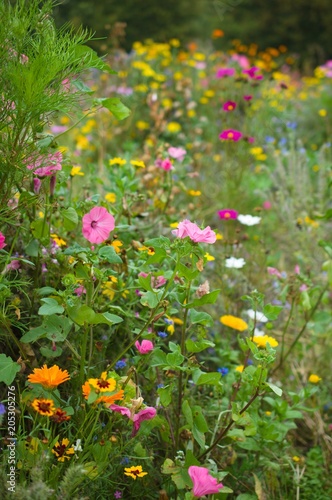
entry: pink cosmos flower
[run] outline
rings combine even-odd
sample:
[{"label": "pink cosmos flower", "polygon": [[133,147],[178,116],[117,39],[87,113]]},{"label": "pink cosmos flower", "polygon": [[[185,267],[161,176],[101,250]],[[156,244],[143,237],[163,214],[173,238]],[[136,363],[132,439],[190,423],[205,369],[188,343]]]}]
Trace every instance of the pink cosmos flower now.
[{"label": "pink cosmos flower", "polygon": [[155,417],[157,412],[155,408],[151,407],[147,407],[141,410],[136,414],[135,414],[128,408],[114,404],[108,406],[110,410],[118,412],[127,417],[133,421],[133,431],[132,436],[136,435],[140,427],[141,423],[145,420],[149,420]]},{"label": "pink cosmos flower", "polygon": [[167,149],[169,155],[180,162],[182,162],[187,152],[184,148],[180,147],[169,147],[168,150]]},{"label": "pink cosmos flower", "polygon": [[192,241],[196,242],[215,243],[216,239],[216,234],[209,226],[202,230],[197,225],[186,219],[186,220],[180,222],[177,229],[172,231],[172,234],[182,239],[188,236]]},{"label": "pink cosmos flower", "polygon": [[245,101],[251,101],[253,97],[252,95],[244,95],[243,98]]},{"label": "pink cosmos flower", "polygon": [[224,103],[222,107],[223,110],[228,112],[231,111],[235,110],[235,109],[237,105],[235,102],[231,101],[228,101]]},{"label": "pink cosmos flower", "polygon": [[252,67],[248,69],[246,69],[242,71],[243,74],[247,74],[249,78],[257,80],[259,80],[263,79],[263,77],[262,75],[258,75],[256,74],[259,70],[259,68],[255,66]]},{"label": "pink cosmos flower", "polygon": [[103,207],[94,207],[90,212],[84,215],[82,219],[83,225],[82,231],[83,235],[89,242],[98,244],[103,242],[108,239],[110,232],[114,229],[115,225],[115,221],[113,216]]},{"label": "pink cosmos flower", "polygon": [[249,59],[245,56],[243,55],[235,54],[233,55],[232,56],[232,60],[234,60],[239,64],[242,69],[246,69],[250,67]]},{"label": "pink cosmos flower", "polygon": [[234,129],[226,129],[228,130],[224,130],[219,136],[220,139],[225,140],[231,140],[235,142],[239,141],[241,139],[243,135],[241,132]]},{"label": "pink cosmos flower", "polygon": [[135,346],[138,350],[140,354],[147,354],[154,349],[154,345],[151,341],[147,340],[142,340],[141,344],[139,341],[137,341],[135,342]]},{"label": "pink cosmos flower", "polygon": [[217,70],[216,77],[217,78],[222,78],[230,76],[234,76],[235,72],[235,69],[233,68],[220,68]]},{"label": "pink cosmos flower", "polygon": [[27,160],[33,162],[29,164],[27,166],[28,169],[33,171],[34,175],[41,177],[51,176],[57,171],[62,170],[62,152],[58,151],[53,154],[51,153],[46,156],[40,156],[33,160],[30,158]]},{"label": "pink cosmos flower", "polygon": [[228,220],[233,219],[237,219],[238,215],[238,213],[236,210],[230,209],[225,209],[218,211],[218,214],[220,218],[221,219]]},{"label": "pink cosmos flower", "polygon": [[218,483],[217,479],[210,475],[210,473],[208,469],[204,467],[194,466],[189,466],[188,473],[193,482],[193,492],[194,496],[199,497],[210,494],[218,493],[223,487],[223,483]]},{"label": "pink cosmos flower", "polygon": [[3,249],[7,244],[5,242],[5,237],[1,231],[0,234],[0,249]]}]

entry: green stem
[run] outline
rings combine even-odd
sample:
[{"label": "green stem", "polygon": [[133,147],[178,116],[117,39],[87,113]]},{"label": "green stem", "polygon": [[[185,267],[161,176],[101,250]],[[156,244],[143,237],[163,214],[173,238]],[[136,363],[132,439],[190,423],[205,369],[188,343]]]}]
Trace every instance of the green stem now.
[{"label": "green stem", "polygon": [[284,355],[285,341],[285,336],[287,332],[293,313],[295,301],[295,298],[293,298],[289,315],[286,323],[282,333],[282,342],[280,360],[281,365],[283,362]]}]

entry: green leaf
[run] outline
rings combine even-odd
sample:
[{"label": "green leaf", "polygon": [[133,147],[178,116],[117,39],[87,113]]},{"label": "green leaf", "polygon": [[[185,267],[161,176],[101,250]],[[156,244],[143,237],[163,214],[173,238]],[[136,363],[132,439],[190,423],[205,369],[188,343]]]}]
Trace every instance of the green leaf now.
[{"label": "green leaf", "polygon": [[52,294],[56,292],[56,289],[52,287],[46,286],[47,287],[43,287],[37,290],[37,293],[39,296],[48,295]]},{"label": "green leaf", "polygon": [[283,308],[283,306],[274,306],[270,304],[268,304],[264,306],[263,311],[264,315],[271,321],[272,321],[278,318],[279,315]]},{"label": "green leaf", "polygon": [[54,351],[51,349],[45,347],[41,347],[40,350],[40,352],[44,357],[49,358],[53,358],[61,356],[61,355],[63,351],[59,346],[56,346],[56,350]]},{"label": "green leaf", "polygon": [[102,71],[105,71],[111,74],[117,74],[117,72],[111,69],[109,65],[104,62],[97,54],[94,50],[89,47],[85,45],[77,45],[74,50],[74,56],[79,60],[84,59],[84,64],[89,64],[89,68],[96,68]]},{"label": "green leaf", "polygon": [[190,266],[189,268],[183,264],[182,263],[178,263],[177,267],[178,271],[178,275],[181,277],[185,277],[187,280],[191,281],[197,277],[200,273],[201,272],[197,269],[192,269]]},{"label": "green leaf", "polygon": [[94,91],[89,87],[81,80],[72,80],[72,85],[80,91],[80,92],[85,93],[90,95],[94,94]]},{"label": "green leaf", "polygon": [[172,401],[173,385],[170,385],[165,387],[160,388],[159,387],[157,391],[160,398],[161,404],[165,407],[167,407],[171,402]]},{"label": "green leaf", "polygon": [[157,293],[149,291],[144,293],[143,293],[141,298],[140,301],[142,305],[150,308],[153,309],[158,305],[160,298],[159,298],[161,295]]},{"label": "green leaf", "polygon": [[31,257],[38,257],[40,245],[38,241],[39,240],[34,239],[30,240],[30,241],[25,249],[26,256],[27,255]]},{"label": "green leaf", "polygon": [[151,239],[146,241],[144,241],[144,246],[149,247],[154,247],[158,248],[169,249],[170,247],[170,239],[164,236],[159,236],[161,237]]},{"label": "green leaf", "polygon": [[202,408],[199,406],[195,405],[192,410],[192,412],[194,423],[194,428],[196,427],[199,431],[203,433],[208,432],[209,428],[209,427],[207,423],[203,414]]},{"label": "green leaf", "polygon": [[150,365],[153,366],[166,366],[167,364],[166,359],[166,355],[160,348],[156,348],[155,350],[154,348],[152,355],[150,359]]},{"label": "green leaf", "polygon": [[190,314],[190,319],[192,324],[201,324],[205,326],[213,326],[213,318],[207,313],[203,312],[199,312],[194,309],[191,309]]},{"label": "green leaf", "polygon": [[23,343],[27,343],[34,342],[39,339],[43,337],[46,337],[46,331],[43,325],[39,327],[35,328],[32,329],[21,337],[20,341]]},{"label": "green leaf", "polygon": [[182,412],[184,416],[185,417],[190,429],[194,428],[193,427],[193,418],[192,411],[189,404],[187,400],[185,400],[182,405]]},{"label": "green leaf", "polygon": [[31,222],[30,227],[32,233],[35,238],[39,240],[44,239],[44,240],[48,239],[49,241],[50,234],[50,230],[49,226],[44,219],[38,219],[38,220]]},{"label": "green leaf", "polygon": [[98,252],[99,257],[102,259],[107,261],[112,264],[122,264],[122,260],[121,258],[116,252],[113,246],[109,245],[101,248]]},{"label": "green leaf", "polygon": [[20,371],[21,367],[18,363],[14,362],[10,357],[8,357],[4,354],[0,354],[0,382],[4,382],[7,385],[11,385],[11,384],[15,378],[16,374]]},{"label": "green leaf", "polygon": [[106,324],[111,325],[121,323],[124,319],[116,315],[112,314],[105,312],[107,313],[96,313],[94,317],[90,320],[90,324]]},{"label": "green leaf", "polygon": [[179,352],[173,352],[167,354],[166,359],[167,364],[172,367],[177,367],[181,366],[181,365],[184,360],[184,356]]},{"label": "green leaf", "polygon": [[81,326],[85,323],[89,324],[93,324],[94,316],[95,318],[95,313],[93,309],[86,305],[81,305],[83,306],[77,307],[78,306],[68,307],[67,311],[70,318],[76,323]]},{"label": "green leaf", "polygon": [[71,231],[76,228],[79,218],[78,220],[78,215],[76,211],[73,207],[68,207],[70,208],[64,209],[60,212],[63,218],[64,226],[67,231]]},{"label": "green leaf", "polygon": [[64,310],[64,308],[60,305],[58,303],[55,299],[49,298],[45,298],[40,300],[45,303],[39,308],[38,313],[40,315],[46,315],[61,314]]},{"label": "green leaf", "polygon": [[272,391],[279,396],[283,396],[282,395],[283,392],[282,389],[277,386],[276,385],[272,383],[266,382],[266,385],[269,386]]},{"label": "green leaf", "polygon": [[97,102],[107,109],[114,115],[116,119],[121,120],[122,120],[128,117],[131,113],[130,109],[125,106],[119,98],[100,98],[95,100],[97,101]]},{"label": "green leaf", "polygon": [[217,372],[213,372],[205,373],[203,372],[199,369],[195,369],[192,376],[193,380],[196,385],[204,385],[202,384],[211,385],[218,385],[220,381],[221,377],[221,373]]},{"label": "green leaf", "polygon": [[217,289],[210,293],[209,293],[198,299],[196,299],[192,302],[188,304],[182,307],[189,308],[201,306],[207,304],[214,304],[216,301],[219,294],[221,290]]},{"label": "green leaf", "polygon": [[210,347],[214,347],[215,345],[214,343],[208,340],[204,339],[199,340],[195,341],[188,339],[186,342],[186,347],[189,353],[197,353],[202,351]]}]

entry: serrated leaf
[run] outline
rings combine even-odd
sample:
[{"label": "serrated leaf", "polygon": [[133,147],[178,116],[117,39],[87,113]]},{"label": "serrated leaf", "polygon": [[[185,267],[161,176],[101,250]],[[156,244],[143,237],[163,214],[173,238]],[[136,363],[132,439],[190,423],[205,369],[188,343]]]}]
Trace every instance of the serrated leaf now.
[{"label": "serrated leaf", "polygon": [[0,382],[4,382],[7,385],[11,385],[11,384],[15,378],[16,374],[21,370],[21,366],[10,358],[11,357],[8,357],[4,354],[0,354]]}]

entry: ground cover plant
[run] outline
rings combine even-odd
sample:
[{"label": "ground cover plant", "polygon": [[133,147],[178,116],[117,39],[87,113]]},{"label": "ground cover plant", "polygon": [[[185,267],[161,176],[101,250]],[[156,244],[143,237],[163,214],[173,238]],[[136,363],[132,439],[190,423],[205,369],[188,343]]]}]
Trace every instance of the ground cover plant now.
[{"label": "ground cover plant", "polygon": [[101,499],[120,498],[165,499],[224,498],[243,500],[331,498],[331,439],[332,417],[330,360],[332,256],[331,235],[331,61],[316,69],[313,76],[302,76],[292,70],[292,59],[284,45],[261,52],[235,41],[231,50],[217,51],[192,43],[183,48],[176,38],[166,43],[136,42],[130,54],[117,49],[102,59],[86,45],[92,34],[53,26],[51,2],[21,1],[1,5],[1,127],[0,300],[1,461],[0,490],[2,498],[52,499],[81,498]]}]

